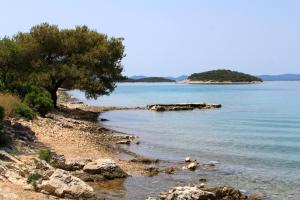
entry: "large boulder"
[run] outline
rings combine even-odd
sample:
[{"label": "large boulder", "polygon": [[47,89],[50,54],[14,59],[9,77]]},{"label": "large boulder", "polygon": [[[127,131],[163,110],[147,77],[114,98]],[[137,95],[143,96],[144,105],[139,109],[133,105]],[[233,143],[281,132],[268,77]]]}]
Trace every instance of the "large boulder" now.
[{"label": "large boulder", "polygon": [[94,194],[93,188],[88,185],[83,181],[77,177],[73,176],[68,172],[60,169],[56,169],[53,174],[49,177],[49,180],[42,180],[40,184],[39,182],[37,185],[37,189],[45,193],[46,193],[60,197],[73,198],[89,198],[93,196]]},{"label": "large boulder", "polygon": [[120,178],[124,178],[128,176],[113,160],[109,159],[99,159],[99,160],[92,162],[87,163],[84,167],[83,170],[83,171],[89,174],[94,174],[92,175],[98,174],[102,175],[104,178],[109,179]]}]

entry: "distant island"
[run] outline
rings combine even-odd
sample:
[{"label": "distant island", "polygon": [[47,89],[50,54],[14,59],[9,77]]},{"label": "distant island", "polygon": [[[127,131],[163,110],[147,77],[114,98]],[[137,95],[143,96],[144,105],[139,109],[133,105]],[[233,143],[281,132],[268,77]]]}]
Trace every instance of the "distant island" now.
[{"label": "distant island", "polygon": [[167,79],[169,78],[159,77],[145,77],[141,78],[135,78],[137,79],[130,78],[126,78],[120,82],[127,82],[134,83],[138,82],[153,83],[168,82],[176,82],[175,80]]},{"label": "distant island", "polygon": [[[161,77],[163,78],[172,80],[177,81],[182,81],[187,79],[189,77],[186,75],[180,75],[182,76],[172,77],[173,76]],[[136,80],[146,78],[151,78],[151,77],[140,75],[133,75],[135,76],[130,76],[129,79],[133,79]]]},{"label": "distant island", "polygon": [[262,82],[263,80],[257,77],[247,74],[239,72],[228,70],[222,69],[218,69],[220,70],[215,70],[199,73],[195,73],[189,76],[187,80],[183,81],[183,83],[195,83],[202,84],[200,83],[207,84],[215,84],[213,83],[220,84],[226,84],[247,83],[255,83]]},{"label": "distant island", "polygon": [[262,80],[267,81],[300,81],[300,74],[281,74],[279,75],[261,75],[259,76]]}]

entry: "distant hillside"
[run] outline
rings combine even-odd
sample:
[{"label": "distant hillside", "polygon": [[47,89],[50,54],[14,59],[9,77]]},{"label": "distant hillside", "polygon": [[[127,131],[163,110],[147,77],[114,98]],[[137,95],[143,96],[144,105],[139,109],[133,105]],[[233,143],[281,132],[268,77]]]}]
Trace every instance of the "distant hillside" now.
[{"label": "distant hillside", "polygon": [[186,75],[182,75],[177,77],[172,77],[170,76],[166,77],[166,78],[177,81],[182,81],[187,79],[189,77]]},{"label": "distant hillside", "polygon": [[135,80],[145,78],[147,78],[147,76],[137,75],[133,75],[135,76],[130,76],[129,79],[134,79]]},{"label": "distant hillside", "polygon": [[149,83],[158,82],[177,82],[174,80],[169,79],[162,77],[148,77],[144,78],[136,79],[129,78],[122,81],[123,82],[151,82]]},{"label": "distant hillside", "polygon": [[[166,77],[162,77],[162,78],[171,79],[169,80],[179,81],[186,80],[188,76],[186,75],[180,75],[182,76],[174,77],[170,76]],[[133,79],[136,80],[145,78],[149,78],[149,77],[141,75],[133,75],[135,76],[130,76],[129,79]]]},{"label": "distant hillside", "polygon": [[300,74],[282,74],[280,75],[261,75],[259,76],[262,80],[267,81],[300,81]]},{"label": "distant hillside", "polygon": [[247,74],[239,72],[229,70],[225,70],[221,69],[223,70],[214,70],[201,73],[195,73],[188,77],[188,81],[211,82],[254,82],[258,81],[259,82],[263,81],[260,78]]}]

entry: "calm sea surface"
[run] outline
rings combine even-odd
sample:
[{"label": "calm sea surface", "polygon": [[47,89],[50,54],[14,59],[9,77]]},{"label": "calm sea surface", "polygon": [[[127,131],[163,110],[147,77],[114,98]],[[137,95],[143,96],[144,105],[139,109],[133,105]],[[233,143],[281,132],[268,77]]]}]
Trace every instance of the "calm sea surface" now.
[{"label": "calm sea surface", "polygon": [[154,103],[171,103],[202,102],[219,103],[223,105],[222,109],[172,112],[156,112],[140,110],[113,111],[102,114],[101,117],[109,120],[103,125],[117,130],[138,135],[141,140],[141,145],[132,145],[128,148],[143,155],[173,162],[182,161],[187,155],[201,162],[218,161],[215,171],[199,170],[195,172],[180,172],[174,175],[161,175],[152,178],[134,177],[127,179],[112,196],[128,199],[142,199],[147,196],[152,195],[171,186],[196,182],[200,178],[207,178],[209,184],[228,184],[246,191],[261,193],[268,199],[278,199],[282,200],[289,199],[300,200],[300,82],[266,82],[261,84],[245,85],[191,85],[170,83],[164,84],[144,84],[140,83],[124,84],[119,84],[116,90],[109,96],[100,98],[96,100],[86,100],[84,94],[78,91],[69,92],[82,101],[91,105],[112,106],[141,106]]}]

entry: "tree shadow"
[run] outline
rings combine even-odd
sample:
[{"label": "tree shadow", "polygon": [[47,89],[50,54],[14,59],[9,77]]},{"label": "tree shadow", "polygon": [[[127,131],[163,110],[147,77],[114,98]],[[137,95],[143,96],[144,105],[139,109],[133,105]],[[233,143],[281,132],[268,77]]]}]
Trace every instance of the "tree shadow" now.
[{"label": "tree shadow", "polygon": [[62,115],[63,117],[70,118],[77,120],[82,120],[92,122],[97,122],[100,114],[100,112],[90,111],[85,110],[78,108],[69,108],[61,106],[60,106],[53,112]]},{"label": "tree shadow", "polygon": [[0,150],[4,150],[8,152],[8,153],[19,154],[31,154],[36,153],[39,149],[44,148],[50,148],[38,141],[34,131],[32,131],[30,127],[20,124],[22,123],[16,122],[12,123],[10,120],[6,120],[2,122],[2,127],[0,135]]}]

